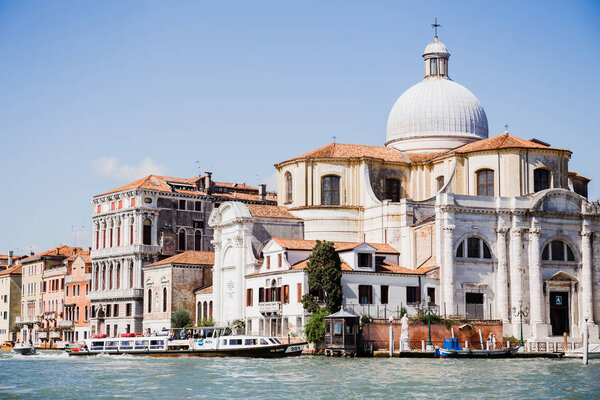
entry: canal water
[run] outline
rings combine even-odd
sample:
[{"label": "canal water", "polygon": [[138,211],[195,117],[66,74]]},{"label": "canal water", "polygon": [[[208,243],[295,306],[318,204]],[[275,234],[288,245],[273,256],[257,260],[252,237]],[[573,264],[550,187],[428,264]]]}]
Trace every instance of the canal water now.
[{"label": "canal water", "polygon": [[590,360],[589,366],[582,366],[580,360],[556,359],[470,360],[340,358],[306,356],[285,359],[203,358],[159,358],[120,356],[69,357],[64,353],[50,352],[28,357],[1,352],[0,357],[0,398],[23,399],[97,399],[116,398],[139,399],[145,398],[164,399],[189,398],[287,398],[291,399],[390,398],[499,398],[600,398],[600,360]]}]

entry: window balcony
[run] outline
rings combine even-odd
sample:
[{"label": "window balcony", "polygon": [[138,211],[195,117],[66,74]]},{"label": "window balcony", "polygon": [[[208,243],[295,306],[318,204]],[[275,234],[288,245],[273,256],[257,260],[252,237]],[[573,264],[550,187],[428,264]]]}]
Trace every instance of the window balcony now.
[{"label": "window balcony", "polygon": [[87,296],[90,301],[96,301],[109,300],[120,299],[143,298],[143,289],[136,289],[128,288],[126,289],[100,290],[98,291],[90,291]]},{"label": "window balcony", "polygon": [[118,256],[124,255],[139,254],[157,254],[161,252],[161,246],[155,245],[142,245],[137,244],[131,245],[117,246],[97,249],[92,251],[90,255],[92,259],[113,257]]},{"label": "window balcony", "polygon": [[278,312],[281,310],[281,303],[280,301],[277,301],[273,302],[267,302],[259,303],[259,310],[261,313],[265,313]]},{"label": "window balcony", "polygon": [[23,317],[17,316],[15,320],[15,323],[18,325],[37,324],[39,323],[39,321],[37,317]]},{"label": "window balcony", "polygon": [[43,331],[39,331],[38,334],[38,338],[41,339],[47,339],[48,335],[47,336],[47,332]]},{"label": "window balcony", "polygon": [[64,329],[73,328],[74,324],[74,321],[70,320],[63,320],[58,322],[58,327]]}]

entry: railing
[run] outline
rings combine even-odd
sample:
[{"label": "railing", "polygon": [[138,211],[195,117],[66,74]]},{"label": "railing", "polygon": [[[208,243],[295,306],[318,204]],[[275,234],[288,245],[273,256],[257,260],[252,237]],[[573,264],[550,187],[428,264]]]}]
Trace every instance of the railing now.
[{"label": "railing", "polygon": [[63,320],[58,322],[58,327],[63,328],[71,328],[74,326],[74,322],[71,320]]},{"label": "railing", "polygon": [[143,297],[143,289],[135,289],[130,288],[126,289],[118,289],[108,290],[94,291],[90,291],[87,296],[90,301],[97,300],[111,299],[118,298],[139,298]]},{"label": "railing", "polygon": [[153,254],[161,252],[161,246],[155,245],[141,245],[133,245],[117,246],[113,247],[96,249],[91,251],[91,258],[100,258],[117,256],[131,254],[142,253]]},{"label": "railing", "polygon": [[[348,311],[358,316],[366,315],[375,318],[382,318],[386,319],[391,315],[395,318],[400,318],[402,308],[405,308],[409,315],[414,315],[418,314],[419,306],[418,304],[399,305],[376,305],[362,304],[346,303],[345,308]],[[439,314],[439,306],[431,305],[429,308],[433,309],[434,314]]]},{"label": "railing", "polygon": [[50,338],[53,339],[60,339],[61,337],[61,333],[56,331],[51,331],[50,334]]},{"label": "railing", "polygon": [[38,332],[38,338],[41,339],[47,339],[48,335],[47,336],[47,332],[43,331],[39,331],[41,332]]},{"label": "railing", "polygon": [[267,302],[259,303],[259,310],[261,313],[264,312],[277,312],[281,310],[281,302],[275,301],[277,302]]},{"label": "railing", "polygon": [[34,317],[25,317],[23,318],[19,316],[17,316],[15,320],[15,323],[19,325],[26,324],[35,324],[39,323],[39,322],[38,318]]}]

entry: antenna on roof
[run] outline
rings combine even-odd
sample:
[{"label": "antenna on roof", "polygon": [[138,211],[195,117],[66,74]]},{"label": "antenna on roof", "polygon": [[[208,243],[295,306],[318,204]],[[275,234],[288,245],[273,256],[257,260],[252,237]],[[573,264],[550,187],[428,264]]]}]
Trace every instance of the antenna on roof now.
[{"label": "antenna on roof", "polygon": [[442,27],[442,25],[438,24],[438,21],[436,16],[434,24],[431,24],[431,27],[434,28],[435,35],[434,38],[437,39],[438,37],[438,32],[437,34],[438,27]]},{"label": "antenna on roof", "polygon": [[336,143],[336,139],[337,137],[336,136],[332,136],[334,145]]},{"label": "antenna on roof", "polygon": [[198,176],[202,176],[200,172],[201,170],[200,165],[198,160],[196,160],[195,163],[196,163],[196,167],[198,175]]},{"label": "antenna on roof", "polygon": [[509,125],[507,124],[505,124],[505,132],[503,133],[508,133],[508,129]]}]

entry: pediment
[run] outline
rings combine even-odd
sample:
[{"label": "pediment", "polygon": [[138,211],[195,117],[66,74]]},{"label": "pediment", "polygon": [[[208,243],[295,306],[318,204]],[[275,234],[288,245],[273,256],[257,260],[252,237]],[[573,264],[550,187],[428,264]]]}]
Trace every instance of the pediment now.
[{"label": "pediment", "polygon": [[550,281],[554,282],[558,281],[567,282],[578,282],[578,280],[574,277],[562,271],[559,271],[544,280],[544,282],[550,282]]},{"label": "pediment", "polygon": [[582,202],[586,200],[581,196],[567,189],[551,189],[539,193],[534,196],[531,208],[532,210],[548,212],[554,212],[572,214],[579,214],[582,210]]}]

